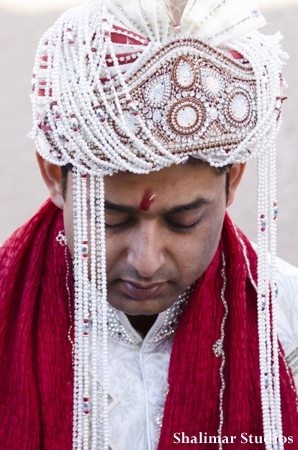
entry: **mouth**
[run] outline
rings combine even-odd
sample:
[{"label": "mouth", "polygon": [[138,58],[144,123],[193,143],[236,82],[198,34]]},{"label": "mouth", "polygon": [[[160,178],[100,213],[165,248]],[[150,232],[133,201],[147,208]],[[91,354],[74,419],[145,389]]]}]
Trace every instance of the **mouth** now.
[{"label": "mouth", "polygon": [[166,283],[162,282],[151,284],[140,284],[133,281],[125,280],[120,280],[121,287],[126,294],[132,298],[138,300],[147,300],[155,297],[161,293],[165,287]]}]

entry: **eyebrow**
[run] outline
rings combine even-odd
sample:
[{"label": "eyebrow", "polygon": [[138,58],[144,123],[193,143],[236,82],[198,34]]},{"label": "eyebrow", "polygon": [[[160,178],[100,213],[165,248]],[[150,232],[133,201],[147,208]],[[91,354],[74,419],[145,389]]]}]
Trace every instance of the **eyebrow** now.
[{"label": "eyebrow", "polygon": [[[210,201],[204,198],[200,197],[190,203],[176,206],[165,212],[163,213],[166,214],[175,214],[200,208],[211,203]],[[134,214],[138,212],[140,211],[136,208],[128,206],[115,204],[106,200],[105,201],[105,209],[122,212],[130,213]]]}]

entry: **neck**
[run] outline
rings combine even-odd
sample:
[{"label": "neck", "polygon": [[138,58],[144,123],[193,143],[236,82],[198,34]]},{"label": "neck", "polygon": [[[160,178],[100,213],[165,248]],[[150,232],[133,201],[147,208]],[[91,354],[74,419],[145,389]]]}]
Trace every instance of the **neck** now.
[{"label": "neck", "polygon": [[128,315],[127,313],[127,317],[131,324],[135,329],[136,331],[140,333],[142,337],[145,337],[155,322],[157,317],[157,315],[140,315],[136,316]]}]

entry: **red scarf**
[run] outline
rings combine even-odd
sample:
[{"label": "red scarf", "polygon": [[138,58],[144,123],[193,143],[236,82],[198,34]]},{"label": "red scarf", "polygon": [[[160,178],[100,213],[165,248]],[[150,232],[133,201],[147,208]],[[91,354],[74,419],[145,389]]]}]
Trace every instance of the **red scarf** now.
[{"label": "red scarf", "polygon": [[[55,238],[63,227],[62,213],[49,200],[28,223],[15,232],[0,250],[0,318],[0,450],[61,450],[70,450],[72,446],[73,380],[71,345],[67,337],[70,324],[65,276],[66,268],[63,249]],[[229,314],[225,329],[224,349],[226,354],[225,375],[226,388],[224,396],[224,419],[223,436],[237,436],[236,445],[228,444],[233,448],[242,450],[241,432],[262,437],[262,421],[259,376],[256,294],[248,278],[241,248],[230,220],[226,218],[222,238],[222,243],[208,269],[200,279],[179,324],[174,342],[169,371],[170,390],[167,398],[159,450],[198,448],[207,449],[218,449],[218,444],[174,445],[174,433],[183,433],[187,436],[198,436],[200,432],[216,437],[219,423],[220,358],[215,357],[212,347],[220,336],[220,327],[224,311],[220,294],[222,285],[220,251],[224,252],[227,261],[226,274],[228,282],[225,295],[229,308]],[[294,445],[284,447],[294,450],[298,442],[298,424],[295,399],[284,364],[281,359],[281,388],[284,436],[294,436]],[[249,243],[245,241],[253,275],[256,273],[256,256]],[[248,444],[249,448],[265,450],[263,445]],[[73,292],[71,275],[68,283]]]}]

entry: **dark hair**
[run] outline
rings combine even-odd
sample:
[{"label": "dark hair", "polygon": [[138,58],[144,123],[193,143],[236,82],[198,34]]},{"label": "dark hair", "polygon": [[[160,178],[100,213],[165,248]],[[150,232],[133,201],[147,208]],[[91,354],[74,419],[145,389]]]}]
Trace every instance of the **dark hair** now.
[{"label": "dark hair", "polygon": [[220,175],[226,173],[226,182],[225,186],[226,192],[226,202],[228,202],[229,197],[230,179],[230,172],[233,165],[234,164],[231,164],[221,167],[215,169],[218,174]]},{"label": "dark hair", "polygon": [[[225,185],[226,193],[226,200],[227,202],[229,197],[230,177],[230,173],[232,166],[232,164],[217,168],[214,169],[218,175],[222,175],[222,174],[226,173],[226,187]],[[63,199],[66,200],[67,184],[67,180],[68,172],[72,170],[72,165],[73,164],[69,163],[67,165],[61,166],[62,180],[62,191]]]},{"label": "dark hair", "polygon": [[66,200],[67,186],[67,180],[68,172],[72,170],[72,166],[73,167],[71,163],[69,163],[61,167],[62,179],[62,193],[64,201]]}]

